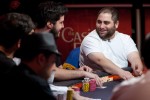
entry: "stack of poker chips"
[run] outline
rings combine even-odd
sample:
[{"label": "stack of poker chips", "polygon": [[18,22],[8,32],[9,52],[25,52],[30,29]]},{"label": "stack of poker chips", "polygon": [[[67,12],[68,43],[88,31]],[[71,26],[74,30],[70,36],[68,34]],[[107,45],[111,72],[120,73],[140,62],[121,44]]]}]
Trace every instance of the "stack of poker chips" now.
[{"label": "stack of poker chips", "polygon": [[96,89],[96,80],[94,79],[84,78],[84,80],[82,82],[82,88],[83,92],[95,91]]},{"label": "stack of poker chips", "polygon": [[84,80],[82,82],[82,88],[83,92],[88,92],[89,90],[89,85],[90,87],[89,82],[89,78],[84,78]]},{"label": "stack of poker chips", "polygon": [[89,91],[95,91],[96,89],[96,80],[95,79],[91,79],[89,82],[90,87]]},{"label": "stack of poker chips", "polygon": [[72,89],[68,89],[67,92],[67,99],[65,100],[73,100],[73,90]]}]

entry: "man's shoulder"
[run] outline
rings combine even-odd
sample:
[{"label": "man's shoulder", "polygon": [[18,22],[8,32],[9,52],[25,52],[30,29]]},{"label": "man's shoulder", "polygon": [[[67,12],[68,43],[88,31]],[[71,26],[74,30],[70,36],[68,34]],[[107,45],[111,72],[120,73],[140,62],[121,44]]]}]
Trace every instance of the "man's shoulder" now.
[{"label": "man's shoulder", "polygon": [[117,31],[115,32],[117,35],[130,37],[130,35],[126,33],[122,33],[122,32]]},{"label": "man's shoulder", "polygon": [[90,32],[89,33],[87,36],[89,35],[93,35],[97,33],[95,28],[94,30],[93,30]]},{"label": "man's shoulder", "polygon": [[96,39],[100,39],[96,31],[97,30],[94,30],[92,31],[84,37],[84,40],[94,39],[98,38]]},{"label": "man's shoulder", "polygon": [[147,92],[148,94],[150,91],[149,86],[150,88],[149,82],[145,80],[145,76],[140,76],[142,77],[133,78],[129,80],[127,80],[123,82],[118,86],[114,88],[112,98],[114,100],[114,99],[117,100],[124,98],[129,100],[130,98],[130,100],[135,99],[142,100],[141,98],[142,96],[143,100],[149,100],[145,98],[149,98],[150,97],[149,94],[147,96]]},{"label": "man's shoulder", "polygon": [[131,39],[131,36],[128,34],[123,33],[116,31],[115,33],[118,38],[119,36],[119,38],[127,40],[127,39]]}]

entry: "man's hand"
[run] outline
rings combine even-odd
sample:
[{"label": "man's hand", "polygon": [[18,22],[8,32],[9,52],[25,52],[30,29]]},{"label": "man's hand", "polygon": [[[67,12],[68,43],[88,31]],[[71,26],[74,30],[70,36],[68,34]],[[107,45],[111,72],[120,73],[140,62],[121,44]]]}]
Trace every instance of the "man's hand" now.
[{"label": "man's hand", "polygon": [[141,66],[135,66],[135,68],[133,70],[135,75],[137,76],[141,76],[143,73],[143,67]]},{"label": "man's hand", "polygon": [[103,79],[102,79],[96,74],[95,74],[88,72],[83,72],[85,73],[85,77],[91,78],[96,80],[96,82],[97,86],[98,86],[102,87],[103,85]]},{"label": "man's hand", "polygon": [[123,70],[119,72],[119,75],[122,79],[127,80],[134,77],[135,76],[131,75],[133,74],[128,71]]},{"label": "man's hand", "polygon": [[73,89],[73,100],[92,100],[92,98],[90,98],[82,96],[75,91]]},{"label": "man's hand", "polygon": [[85,65],[81,67],[80,66],[79,70],[90,72],[94,71],[89,67]]}]

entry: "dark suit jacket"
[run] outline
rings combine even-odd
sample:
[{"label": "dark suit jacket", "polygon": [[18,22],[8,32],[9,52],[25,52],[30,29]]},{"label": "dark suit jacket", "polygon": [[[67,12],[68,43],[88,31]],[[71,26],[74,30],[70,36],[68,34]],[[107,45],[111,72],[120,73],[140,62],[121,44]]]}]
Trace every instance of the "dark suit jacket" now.
[{"label": "dark suit jacket", "polygon": [[9,73],[14,66],[16,66],[16,63],[11,59],[7,57],[4,53],[0,51],[0,77],[3,77],[3,74],[5,77],[5,74]]},{"label": "dark suit jacket", "polygon": [[40,100],[38,99],[43,100],[56,100],[56,99],[53,95],[50,89],[49,85],[46,80],[43,79],[37,75],[26,65],[21,63],[19,66],[13,68],[13,69],[10,74],[6,77],[5,82],[5,89],[2,89],[5,91],[1,92],[8,96],[4,98],[6,99],[10,97],[12,98],[10,99],[19,100]]}]

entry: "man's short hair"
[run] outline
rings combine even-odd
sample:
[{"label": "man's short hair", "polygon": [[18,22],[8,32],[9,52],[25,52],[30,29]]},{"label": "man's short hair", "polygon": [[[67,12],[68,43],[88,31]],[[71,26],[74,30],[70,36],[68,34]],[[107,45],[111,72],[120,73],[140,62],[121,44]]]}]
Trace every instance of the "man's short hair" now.
[{"label": "man's short hair", "polygon": [[49,21],[54,24],[59,20],[61,16],[65,15],[68,11],[67,7],[66,7],[60,2],[46,1],[45,2],[41,2],[38,6],[35,12],[36,14],[35,13],[36,17],[35,15],[34,20],[37,26],[37,28],[43,28],[46,24],[48,21]]},{"label": "man's short hair", "polygon": [[32,23],[32,19],[27,15],[18,13],[9,13],[2,15],[0,19],[0,45],[4,46],[7,49],[11,48],[16,42],[17,44],[17,41],[30,33],[33,28],[34,30],[34,26],[35,28],[33,21]]}]

